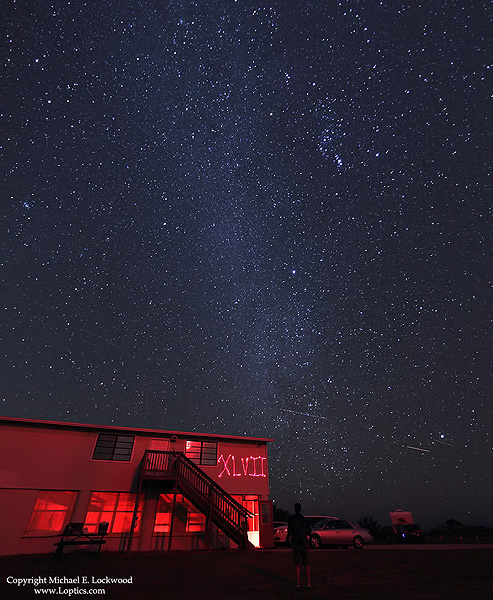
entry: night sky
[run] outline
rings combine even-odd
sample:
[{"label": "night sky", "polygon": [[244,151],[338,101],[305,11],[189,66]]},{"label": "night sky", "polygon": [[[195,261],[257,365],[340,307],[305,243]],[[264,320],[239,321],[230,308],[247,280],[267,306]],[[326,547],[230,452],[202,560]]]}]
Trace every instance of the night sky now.
[{"label": "night sky", "polygon": [[323,513],[355,521],[368,514],[389,525],[388,510],[407,509],[424,525],[434,526],[451,517],[470,525],[491,525],[492,487],[490,328],[491,229],[488,221],[487,4],[479,0],[363,1],[352,0],[206,1],[31,2],[9,0],[4,11],[2,64],[4,73],[1,266],[3,294],[1,414],[5,416],[275,438],[269,447],[271,496],[284,509],[301,500],[305,514]]}]

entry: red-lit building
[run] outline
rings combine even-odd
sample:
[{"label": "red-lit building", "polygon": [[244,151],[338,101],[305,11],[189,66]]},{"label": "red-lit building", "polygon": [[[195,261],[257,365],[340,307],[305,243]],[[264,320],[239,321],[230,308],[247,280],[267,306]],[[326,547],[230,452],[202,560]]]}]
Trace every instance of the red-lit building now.
[{"label": "red-lit building", "polygon": [[0,555],[51,553],[67,523],[83,523],[88,533],[97,532],[100,523],[109,523],[104,551],[163,551],[177,549],[235,548],[250,544],[263,547],[273,546],[272,507],[269,497],[267,446],[271,439],[93,425],[0,417]]}]

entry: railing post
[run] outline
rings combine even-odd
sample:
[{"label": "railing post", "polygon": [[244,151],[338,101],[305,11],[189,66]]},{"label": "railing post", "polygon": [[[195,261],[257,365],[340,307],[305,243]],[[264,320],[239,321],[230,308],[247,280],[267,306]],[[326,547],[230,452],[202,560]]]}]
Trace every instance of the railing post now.
[{"label": "railing post", "polygon": [[177,494],[177,490],[176,479],[175,481],[174,488],[173,492],[174,492],[173,500],[171,517],[169,534],[168,545],[168,551],[170,551],[172,542],[173,530],[175,516],[176,498]]},{"label": "railing post", "polygon": [[138,513],[138,509],[142,485],[142,480],[139,476],[139,483],[133,515],[127,545],[127,552],[131,551],[131,546]]}]

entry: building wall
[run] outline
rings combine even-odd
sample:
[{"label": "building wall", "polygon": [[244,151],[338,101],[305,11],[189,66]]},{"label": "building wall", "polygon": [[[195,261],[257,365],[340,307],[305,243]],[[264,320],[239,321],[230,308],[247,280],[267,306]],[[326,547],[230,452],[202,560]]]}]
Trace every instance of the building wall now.
[{"label": "building wall", "polygon": [[[22,424],[0,423],[0,525],[2,533],[0,537],[0,554],[15,554],[52,552],[58,536],[25,534],[25,530],[34,508],[39,490],[60,490],[77,492],[74,506],[67,522],[84,522],[91,492],[133,492],[137,490],[138,474],[142,458],[146,449],[169,446],[170,451],[185,452],[186,441],[194,438],[190,435],[177,435],[135,432],[135,441],[130,462],[91,460],[98,435],[106,430],[68,428]],[[207,441],[218,441],[218,465],[199,467],[230,494],[238,496],[254,495],[266,501],[269,492],[266,442],[207,437]],[[150,493],[143,496],[146,502],[145,517],[140,534],[135,536],[132,549],[148,550],[169,549],[169,537],[153,535],[152,528],[155,511],[155,500]],[[192,534],[174,530],[171,549],[189,549],[206,547],[209,542],[202,533]],[[126,535],[108,535],[105,550],[123,550],[126,544]],[[229,545],[229,540],[216,530],[213,542],[220,548]],[[131,430],[113,430],[109,433],[133,435]],[[198,441],[205,438],[197,435]]]},{"label": "building wall", "polygon": [[214,467],[200,467],[222,487],[231,494],[251,494],[268,495],[269,488],[267,462],[267,449],[266,444],[254,443],[241,443],[226,441],[221,441],[218,445],[218,464]]},{"label": "building wall", "polygon": [[[51,545],[49,550],[39,550],[40,546],[39,540],[23,536],[35,504],[38,490],[20,489],[0,489],[0,555],[4,555],[27,554],[41,552],[49,552],[54,550],[55,539],[51,540]],[[43,541],[40,547],[47,548],[48,542]]]},{"label": "building wall", "polygon": [[[136,483],[137,471],[145,451],[150,448],[152,439],[158,439],[157,435],[136,435],[131,462],[91,460],[98,435],[98,431],[87,431],[44,429],[0,425],[2,432],[0,443],[0,487],[48,489],[71,489],[128,490]],[[267,464],[267,443],[218,439],[218,466],[201,466],[202,470],[230,494],[250,494],[269,495]],[[186,436],[170,444],[170,449],[185,453]],[[171,436],[163,434],[162,439],[169,440]]]}]

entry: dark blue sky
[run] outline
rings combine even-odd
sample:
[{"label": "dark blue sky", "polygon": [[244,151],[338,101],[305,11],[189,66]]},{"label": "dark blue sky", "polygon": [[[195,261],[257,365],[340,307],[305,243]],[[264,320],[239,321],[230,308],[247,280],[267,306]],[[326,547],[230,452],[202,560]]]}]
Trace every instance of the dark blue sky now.
[{"label": "dark blue sky", "polygon": [[489,333],[491,254],[487,185],[486,2],[357,2],[228,2],[8,2],[4,25],[4,148],[2,263],[4,299],[1,414],[20,417],[271,437],[270,466],[272,497],[285,509],[300,499],[306,512],[322,512],[356,520],[369,513],[386,524],[388,510],[402,507],[430,526],[452,517],[469,524],[493,524],[491,520],[491,364]]}]

